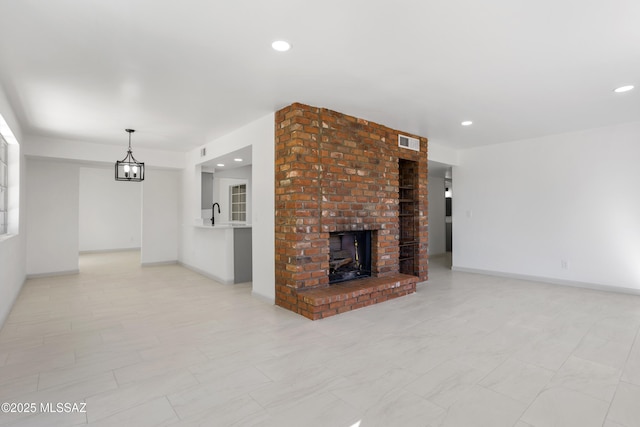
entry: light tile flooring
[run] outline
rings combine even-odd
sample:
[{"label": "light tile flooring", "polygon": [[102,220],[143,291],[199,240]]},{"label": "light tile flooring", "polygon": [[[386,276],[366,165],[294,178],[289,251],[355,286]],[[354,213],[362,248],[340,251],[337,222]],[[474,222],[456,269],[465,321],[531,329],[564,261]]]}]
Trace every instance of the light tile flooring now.
[{"label": "light tile flooring", "polygon": [[[0,334],[0,402],[37,403],[37,414],[0,413],[0,425],[68,426],[89,424],[103,426],[329,426],[343,427],[402,426],[580,426],[640,426],[640,297],[455,272],[445,268],[446,258],[432,259],[429,283],[419,285],[417,294],[323,320],[313,322],[250,296],[250,285],[221,285],[176,265],[140,268],[137,252],[82,255],[80,275],[28,280]],[[42,413],[40,403],[86,403],[86,412]]]}]

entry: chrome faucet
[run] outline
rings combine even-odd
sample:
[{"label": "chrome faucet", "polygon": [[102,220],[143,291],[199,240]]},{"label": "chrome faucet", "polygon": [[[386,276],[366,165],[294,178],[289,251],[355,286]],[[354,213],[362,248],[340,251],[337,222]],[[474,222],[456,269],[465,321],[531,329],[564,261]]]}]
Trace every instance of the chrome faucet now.
[{"label": "chrome faucet", "polygon": [[220,207],[219,203],[215,202],[217,203],[213,203],[212,208],[212,215],[211,222],[212,226],[215,225],[215,216],[214,209],[217,205],[219,215],[221,213],[220,208]]}]

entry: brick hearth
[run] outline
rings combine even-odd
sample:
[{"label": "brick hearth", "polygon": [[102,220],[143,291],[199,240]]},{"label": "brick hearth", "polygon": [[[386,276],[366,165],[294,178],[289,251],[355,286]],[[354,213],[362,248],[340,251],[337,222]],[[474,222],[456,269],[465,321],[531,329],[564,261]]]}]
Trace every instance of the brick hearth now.
[{"label": "brick hearth", "polygon": [[385,301],[415,292],[418,277],[402,274],[395,274],[390,276],[382,277],[361,279],[332,285],[327,287],[319,287],[297,291],[298,305],[298,313],[308,318],[315,320]]},{"label": "brick hearth", "polygon": [[[276,304],[314,320],[415,292],[416,282],[427,280],[427,139],[326,109],[294,104],[276,112],[276,213]],[[372,277],[329,285],[329,232],[372,230]],[[407,247],[400,248],[401,230],[400,216],[407,216],[401,209],[401,179],[414,193],[416,230],[410,263],[401,265],[400,256],[406,257]],[[419,138],[420,152],[398,147],[398,134]],[[401,158],[411,165],[401,176],[399,165]]]}]

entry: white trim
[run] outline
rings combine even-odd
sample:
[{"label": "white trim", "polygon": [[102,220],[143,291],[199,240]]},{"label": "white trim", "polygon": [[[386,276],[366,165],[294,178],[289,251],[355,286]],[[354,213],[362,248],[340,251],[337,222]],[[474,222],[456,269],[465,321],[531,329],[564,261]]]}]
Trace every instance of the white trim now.
[{"label": "white trim", "polygon": [[79,251],[79,254],[99,254],[103,253],[124,252],[133,252],[138,251],[138,252],[142,249],[139,247],[135,248],[127,248],[113,249],[91,250]]},{"label": "white trim", "polygon": [[274,305],[275,305],[275,297],[271,297],[263,295],[252,290],[251,295],[257,299],[269,304]]},{"label": "white trim", "polygon": [[0,214],[3,218],[0,224],[0,235],[4,235],[9,234],[9,228],[8,224],[9,214],[9,190],[9,144],[5,141],[4,137],[0,135],[0,198],[1,204],[5,207],[0,212]]},{"label": "white trim", "polygon": [[176,260],[171,260],[173,261],[167,261],[151,262],[147,262],[141,263],[141,266],[144,267],[165,266],[163,265],[176,265],[180,263]]},{"label": "white trim", "polygon": [[17,139],[1,113],[0,116],[0,134],[5,140],[9,145],[19,145]]},{"label": "white trim", "polygon": [[640,289],[627,288],[575,281],[537,276],[503,272],[497,271],[458,267],[455,266],[451,268],[454,271],[493,276],[510,278],[558,285],[579,288],[608,292],[636,295],[640,295]]},{"label": "white trim", "polygon": [[13,297],[11,302],[8,306],[8,309],[0,319],[0,328],[1,330],[9,317],[14,306],[18,298],[25,283],[27,279],[26,275],[22,282],[22,284],[18,287],[17,291]]},{"label": "white trim", "polygon": [[61,271],[57,272],[41,273],[33,274],[29,274],[25,277],[28,279],[31,279],[49,277],[61,276],[72,275],[76,275],[80,273],[79,269],[74,269],[76,270]]},{"label": "white trim", "polygon": [[216,276],[198,268],[180,261],[177,261],[177,265],[178,264],[186,268],[199,274],[215,281],[221,284],[227,285],[231,285],[234,284],[233,280],[224,280]]}]

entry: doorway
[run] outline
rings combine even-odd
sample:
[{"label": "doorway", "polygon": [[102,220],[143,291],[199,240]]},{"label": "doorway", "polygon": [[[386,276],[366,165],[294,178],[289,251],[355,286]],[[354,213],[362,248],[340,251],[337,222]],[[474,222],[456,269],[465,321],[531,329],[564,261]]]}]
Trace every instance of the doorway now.
[{"label": "doorway", "polygon": [[451,264],[453,245],[452,232],[453,226],[452,217],[453,199],[452,201],[453,189],[452,168],[450,165],[433,161],[429,161],[428,184],[428,199],[429,245],[428,249],[430,259],[451,268]]},{"label": "doorway", "polygon": [[141,247],[142,233],[142,183],[117,182],[113,178],[113,172],[111,167],[80,166],[79,171],[79,242],[78,249],[80,253],[89,253],[119,251],[139,251]]}]

